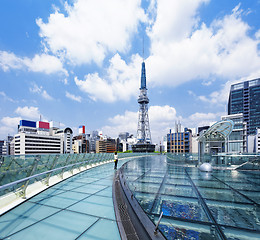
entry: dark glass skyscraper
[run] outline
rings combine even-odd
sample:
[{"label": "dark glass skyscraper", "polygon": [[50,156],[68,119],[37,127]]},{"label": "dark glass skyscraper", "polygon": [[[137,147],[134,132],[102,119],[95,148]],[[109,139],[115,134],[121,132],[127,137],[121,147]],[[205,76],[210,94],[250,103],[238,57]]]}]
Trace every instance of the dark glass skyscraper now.
[{"label": "dark glass skyscraper", "polygon": [[260,78],[240,83],[231,85],[231,86],[228,105],[228,115],[232,114],[243,113],[243,116],[244,120],[247,124],[247,134],[249,135],[256,134],[256,129],[260,127]]}]

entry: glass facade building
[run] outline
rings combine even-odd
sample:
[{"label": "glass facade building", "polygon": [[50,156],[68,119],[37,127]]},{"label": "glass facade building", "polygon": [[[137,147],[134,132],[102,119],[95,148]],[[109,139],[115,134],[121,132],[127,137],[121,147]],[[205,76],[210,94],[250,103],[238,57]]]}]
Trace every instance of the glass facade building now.
[{"label": "glass facade building", "polygon": [[255,135],[256,133],[256,129],[260,127],[260,78],[240,83],[231,85],[231,86],[228,105],[228,115],[232,114],[243,113],[244,120],[247,124],[247,135]]}]

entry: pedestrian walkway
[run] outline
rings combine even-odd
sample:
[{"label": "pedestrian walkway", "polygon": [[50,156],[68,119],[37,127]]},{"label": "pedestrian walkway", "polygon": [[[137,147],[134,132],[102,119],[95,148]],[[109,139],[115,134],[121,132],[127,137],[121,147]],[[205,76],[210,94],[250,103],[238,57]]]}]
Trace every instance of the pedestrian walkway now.
[{"label": "pedestrian walkway", "polygon": [[[88,170],[57,184],[52,187],[33,197],[17,207],[0,217],[0,239],[27,239],[25,240],[36,239],[60,239],[64,240],[69,239],[97,239],[112,240],[121,239],[116,222],[112,197],[112,186],[114,174],[114,163],[109,163]],[[117,167],[119,167],[128,160],[120,160]]]}]

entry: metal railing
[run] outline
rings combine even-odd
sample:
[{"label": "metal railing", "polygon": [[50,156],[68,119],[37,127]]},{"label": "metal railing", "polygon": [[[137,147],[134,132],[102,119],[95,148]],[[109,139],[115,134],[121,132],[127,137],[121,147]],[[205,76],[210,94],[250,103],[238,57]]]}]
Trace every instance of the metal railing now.
[{"label": "metal railing", "polygon": [[196,165],[201,164],[205,162],[211,163],[213,165],[211,166],[222,167],[229,167],[235,169],[241,168],[242,169],[259,170],[260,168],[260,155],[258,154],[229,154],[223,153],[217,154],[211,155],[213,154],[203,154],[202,156],[198,156],[198,154],[184,153],[183,154],[177,153],[167,153],[167,162],[170,164],[185,164]]},{"label": "metal railing", "polygon": [[[26,190],[29,185],[35,182],[40,182],[44,185],[49,186],[49,182],[51,177],[55,175],[59,176],[62,181],[65,172],[70,172],[70,175],[73,175],[73,171],[78,170],[77,172],[81,171],[81,168],[85,167],[85,168],[93,166],[113,160],[115,154],[111,153],[84,153],[80,154],[64,154],[52,155],[54,154],[46,155],[20,155],[0,156],[0,196],[12,192],[16,193],[19,197],[26,198]],[[143,153],[119,153],[118,156],[119,159],[143,155]]]}]

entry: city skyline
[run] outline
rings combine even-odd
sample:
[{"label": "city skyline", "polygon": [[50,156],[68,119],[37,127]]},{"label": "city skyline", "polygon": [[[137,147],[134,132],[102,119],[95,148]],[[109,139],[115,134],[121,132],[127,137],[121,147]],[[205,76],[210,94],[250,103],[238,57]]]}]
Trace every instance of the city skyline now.
[{"label": "city skyline", "polygon": [[[183,126],[193,128],[220,120],[220,116],[227,114],[228,97],[231,84],[260,77],[260,24],[257,17],[260,12],[260,1],[191,0],[181,1],[154,0],[150,1],[129,0],[93,1],[31,1],[27,0],[17,1],[4,0],[1,4],[0,15],[0,77],[1,81],[0,94],[0,139],[4,139],[8,134],[13,135],[17,132],[17,127],[20,119],[53,121],[60,122],[62,127],[70,126],[76,134],[80,125],[86,125],[86,132],[99,129],[105,134],[115,138],[121,132],[129,132],[136,135],[138,122],[138,105],[137,100],[139,92],[141,75],[141,66],[143,57],[146,65],[147,85],[149,92],[149,113],[152,141],[158,143],[174,125],[175,121],[181,121]],[[143,53],[143,39],[145,44]]]}]

